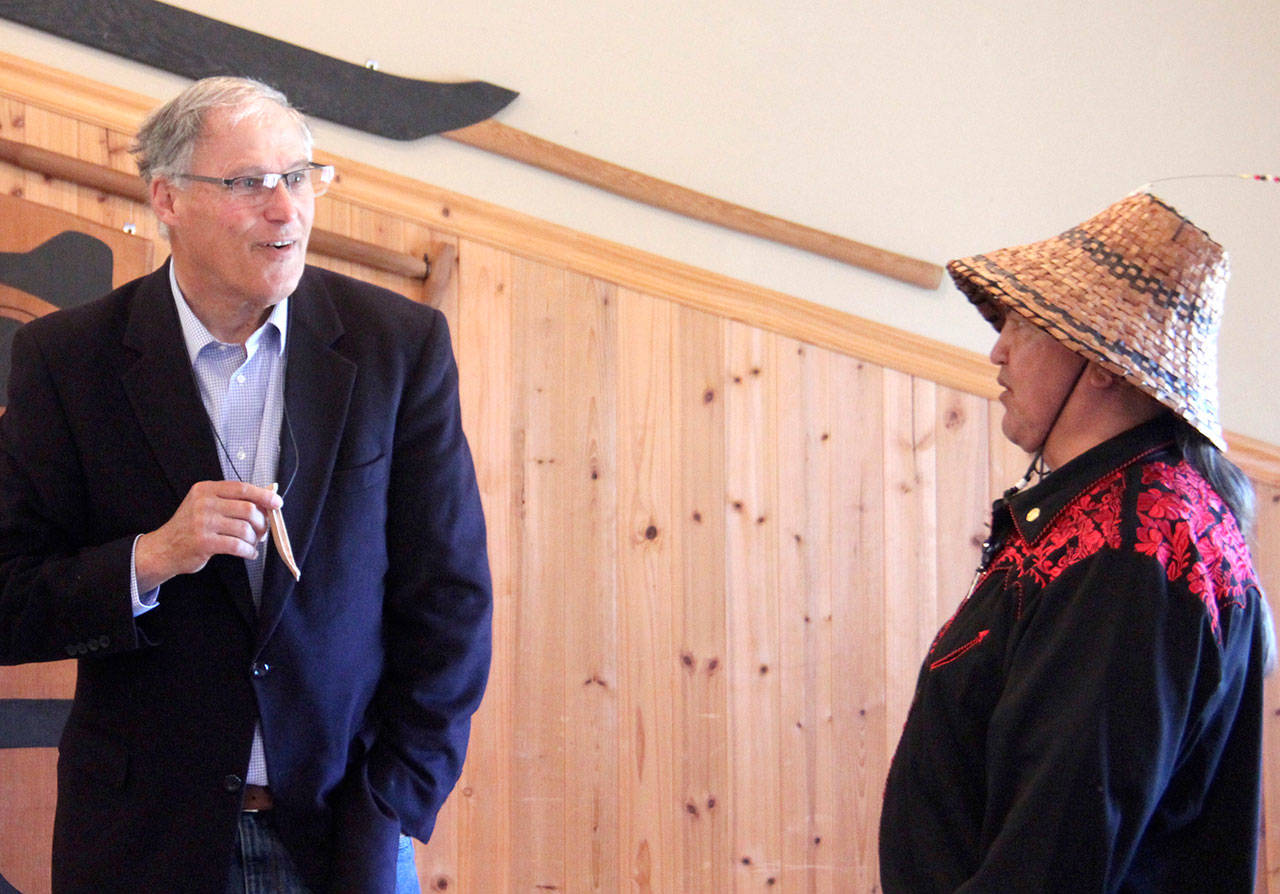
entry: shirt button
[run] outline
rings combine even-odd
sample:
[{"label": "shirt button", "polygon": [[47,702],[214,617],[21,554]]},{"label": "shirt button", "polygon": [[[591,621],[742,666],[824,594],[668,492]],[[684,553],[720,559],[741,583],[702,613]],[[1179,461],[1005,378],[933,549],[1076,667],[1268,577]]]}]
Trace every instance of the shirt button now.
[{"label": "shirt button", "polygon": [[242,374],[236,376],[236,382],[239,384],[244,384],[247,378]]},{"label": "shirt button", "polygon": [[229,792],[238,792],[243,786],[243,780],[238,776],[234,774],[229,774],[224,777],[223,784],[224,789]]},{"label": "shirt button", "polygon": [[246,457],[246,451],[240,450],[237,454],[237,459],[244,460]]},{"label": "shirt button", "polygon": [[271,671],[271,664],[264,662],[254,662],[251,668],[252,676],[256,678],[263,678]]}]

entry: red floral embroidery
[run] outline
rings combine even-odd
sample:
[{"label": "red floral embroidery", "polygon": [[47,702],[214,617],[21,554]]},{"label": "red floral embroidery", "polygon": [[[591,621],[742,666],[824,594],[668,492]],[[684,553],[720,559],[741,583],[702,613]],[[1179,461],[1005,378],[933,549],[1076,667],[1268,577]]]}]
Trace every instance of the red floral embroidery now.
[{"label": "red floral embroidery", "polygon": [[[1223,606],[1244,604],[1246,590],[1253,584],[1248,548],[1231,513],[1205,480],[1188,465],[1157,462],[1144,467],[1136,502],[1135,551],[1156,558],[1171,583],[1180,581],[1204,604],[1216,636],[1220,636],[1219,619]],[[1029,545],[1016,535],[1009,538],[994,559],[985,576],[1004,573],[1011,582],[1027,577],[1043,588],[1073,565],[1107,548],[1121,548],[1121,515],[1125,473],[1119,469],[1082,493],[1053,519],[1038,542]]]},{"label": "red floral embroidery", "polygon": [[1030,573],[1041,587],[1060,576],[1066,569],[1106,548],[1117,549],[1120,545],[1120,514],[1123,479],[1120,471],[1109,475],[1069,504],[1049,525],[1043,537],[1021,557],[1019,576]]},{"label": "red floral embroidery", "polygon": [[[1203,478],[1184,462],[1176,466],[1157,461],[1143,468],[1136,503],[1137,527],[1133,533],[1136,552],[1154,557],[1171,583],[1180,582],[1205,605],[1215,636],[1220,637],[1220,611],[1227,605],[1243,606],[1248,588],[1255,585],[1248,548],[1231,512]],[[1003,576],[1002,589],[1012,597],[1016,592],[1015,612],[1020,617],[1025,584],[1040,589],[1062,575],[1067,569],[1105,549],[1120,549],[1124,541],[1121,529],[1126,474],[1123,468],[1109,474],[1073,499],[1045,528],[1039,540],[1029,545],[1015,529],[1007,538],[982,576],[975,582],[974,591],[981,590],[993,576]],[[941,628],[928,651],[931,659],[955,617]],[[935,668],[957,657],[954,653],[932,662]]]},{"label": "red floral embroidery", "polygon": [[1137,498],[1138,523],[1136,549],[1160,562],[1170,583],[1185,579],[1187,588],[1200,599],[1208,612],[1215,635],[1220,635],[1219,620],[1221,608],[1228,605],[1242,605],[1251,580],[1249,573],[1251,562],[1246,544],[1233,516],[1203,478],[1187,464],[1152,463],[1143,469],[1142,482],[1144,489]]}]

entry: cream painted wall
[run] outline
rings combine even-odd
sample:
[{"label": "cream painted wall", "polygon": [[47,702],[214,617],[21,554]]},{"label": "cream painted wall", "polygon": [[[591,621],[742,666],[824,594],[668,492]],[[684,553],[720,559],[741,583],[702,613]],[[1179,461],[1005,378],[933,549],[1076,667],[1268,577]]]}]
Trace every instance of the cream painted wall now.
[{"label": "cream painted wall", "polygon": [[[177,0],[177,5],[355,62],[376,59],[386,72],[432,80],[484,79],[522,92],[498,120],[586,153],[769,213],[934,262],[1056,234],[1146,182],[1175,174],[1280,172],[1280,17],[1274,0],[1131,2],[896,0],[892,2],[715,2],[546,0],[542,3],[300,0],[270,8],[252,0]],[[678,218],[439,138],[397,144],[319,121],[317,139],[324,149],[598,235],[985,353],[994,337],[949,283],[931,293],[801,252]],[[1225,425],[1230,430],[1280,444],[1280,363],[1280,186],[1220,179],[1170,181],[1155,190],[1228,246],[1234,261],[1221,365]],[[177,78],[0,20],[0,49],[164,99],[185,83]]]}]

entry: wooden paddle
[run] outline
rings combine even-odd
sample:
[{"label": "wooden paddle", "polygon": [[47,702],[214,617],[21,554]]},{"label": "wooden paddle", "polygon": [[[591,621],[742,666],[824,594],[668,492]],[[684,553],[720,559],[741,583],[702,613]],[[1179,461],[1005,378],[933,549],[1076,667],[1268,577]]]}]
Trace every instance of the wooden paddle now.
[{"label": "wooden paddle", "polygon": [[443,137],[547,170],[642,203],[758,237],[795,247],[931,290],[940,285],[943,269],[938,265],[882,249],[738,205],[592,157],[503,124],[490,118],[463,128],[442,133]]}]

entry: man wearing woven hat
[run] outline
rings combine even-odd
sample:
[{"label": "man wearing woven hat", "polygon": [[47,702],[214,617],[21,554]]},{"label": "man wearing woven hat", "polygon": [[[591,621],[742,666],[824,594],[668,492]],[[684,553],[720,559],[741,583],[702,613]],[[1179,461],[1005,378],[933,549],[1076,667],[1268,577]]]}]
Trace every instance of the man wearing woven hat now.
[{"label": "man wearing woven hat", "polygon": [[1056,238],[951,262],[947,268],[956,283],[1000,333],[990,358],[1000,367],[1005,436],[1035,456],[1026,480],[995,503],[988,541],[970,593],[930,647],[886,785],[880,836],[881,881],[886,892],[1252,891],[1259,815],[1262,677],[1273,650],[1270,619],[1244,538],[1253,512],[1248,479],[1225,459],[1217,410],[1216,340],[1228,272],[1223,248],[1165,203],[1138,192]]}]

